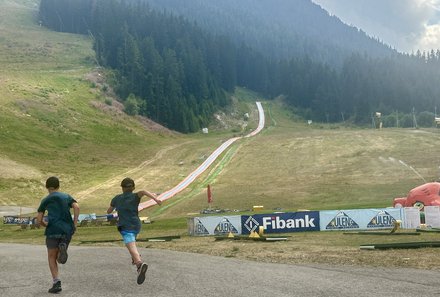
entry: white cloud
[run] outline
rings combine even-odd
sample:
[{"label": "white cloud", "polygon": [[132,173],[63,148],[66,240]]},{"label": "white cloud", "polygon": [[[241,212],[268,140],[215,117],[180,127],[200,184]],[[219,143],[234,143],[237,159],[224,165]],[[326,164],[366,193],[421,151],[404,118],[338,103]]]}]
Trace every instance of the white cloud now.
[{"label": "white cloud", "polygon": [[311,0],[331,13],[330,14],[338,16],[343,22],[360,28],[368,34],[379,39],[400,51],[409,52],[419,49],[423,50],[436,49],[440,49],[440,0]]},{"label": "white cloud", "polygon": [[440,49],[440,24],[435,24],[437,25],[431,25],[426,27],[426,29],[425,33],[422,37],[419,42],[420,47],[424,49]]}]

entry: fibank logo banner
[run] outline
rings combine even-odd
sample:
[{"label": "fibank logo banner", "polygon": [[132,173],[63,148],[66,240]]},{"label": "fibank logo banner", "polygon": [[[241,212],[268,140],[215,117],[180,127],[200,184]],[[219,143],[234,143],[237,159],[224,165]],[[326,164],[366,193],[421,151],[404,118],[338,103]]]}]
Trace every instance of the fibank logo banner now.
[{"label": "fibank logo banner", "polygon": [[260,225],[264,228],[264,233],[286,233],[290,232],[313,231],[319,231],[320,225],[320,221],[319,212],[315,211],[308,212],[300,212],[276,214],[264,214],[248,216],[241,216],[242,226],[241,225],[242,234],[249,234],[254,231],[258,232]]},{"label": "fibank logo banner", "polygon": [[402,220],[401,209],[388,208],[386,209],[364,209],[342,210],[320,211],[320,227],[321,231],[332,230],[365,230],[382,229],[393,228],[395,220]]}]

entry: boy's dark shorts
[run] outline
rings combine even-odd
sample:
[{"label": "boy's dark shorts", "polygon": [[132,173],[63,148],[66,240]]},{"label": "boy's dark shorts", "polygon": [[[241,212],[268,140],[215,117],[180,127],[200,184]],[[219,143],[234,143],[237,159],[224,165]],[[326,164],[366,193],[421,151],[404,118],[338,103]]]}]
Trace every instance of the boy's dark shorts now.
[{"label": "boy's dark shorts", "polygon": [[68,247],[71,240],[71,237],[53,238],[46,237],[46,243],[47,249],[54,249],[58,248],[61,243],[65,243],[67,247]]}]

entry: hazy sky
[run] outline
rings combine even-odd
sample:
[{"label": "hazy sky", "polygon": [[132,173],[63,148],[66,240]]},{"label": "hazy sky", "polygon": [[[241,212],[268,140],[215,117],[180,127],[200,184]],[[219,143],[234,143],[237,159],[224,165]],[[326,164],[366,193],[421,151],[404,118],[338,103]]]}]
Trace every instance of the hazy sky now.
[{"label": "hazy sky", "polygon": [[399,51],[410,53],[418,49],[423,50],[440,49],[440,0],[311,0],[326,10],[332,15],[336,15],[343,22],[361,29],[369,35],[377,38]]}]

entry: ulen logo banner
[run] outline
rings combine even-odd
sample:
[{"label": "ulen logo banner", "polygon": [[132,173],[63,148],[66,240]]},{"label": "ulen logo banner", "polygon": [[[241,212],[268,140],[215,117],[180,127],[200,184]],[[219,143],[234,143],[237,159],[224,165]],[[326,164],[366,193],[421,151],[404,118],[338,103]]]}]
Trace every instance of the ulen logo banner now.
[{"label": "ulen logo banner", "polygon": [[362,209],[338,210],[320,211],[320,215],[321,231],[332,230],[365,230],[382,229],[393,228],[395,220],[402,220],[401,209],[386,208],[388,209]]},{"label": "ulen logo banner", "polygon": [[314,231],[320,231],[319,212],[317,211],[311,211],[309,212],[299,212],[276,214],[263,214],[248,216],[245,215],[241,217],[242,223],[242,234],[249,234],[254,231],[258,232],[260,225],[264,228],[264,233],[286,233],[291,232]]},{"label": "ulen logo banner", "polygon": [[196,236],[221,235],[225,235],[231,233],[235,235],[241,234],[241,216],[225,216],[221,217],[211,216],[206,217],[196,217],[192,219],[189,225],[189,233]]}]

